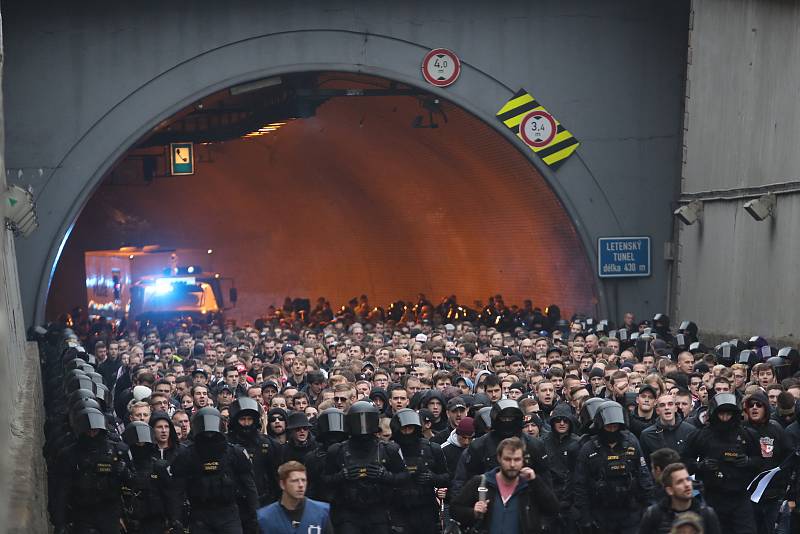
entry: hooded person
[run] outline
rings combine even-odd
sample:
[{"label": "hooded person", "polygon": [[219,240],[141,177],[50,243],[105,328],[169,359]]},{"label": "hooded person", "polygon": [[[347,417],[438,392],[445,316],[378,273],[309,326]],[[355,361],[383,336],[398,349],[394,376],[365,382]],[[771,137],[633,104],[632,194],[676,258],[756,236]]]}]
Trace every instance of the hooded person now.
[{"label": "hooded person", "polygon": [[129,424],[122,435],[123,441],[129,448],[131,459],[130,466],[131,476],[122,486],[122,495],[124,506],[124,519],[128,532],[144,534],[161,534],[167,527],[180,531],[183,527],[179,520],[182,510],[182,501],[181,496],[168,471],[168,462],[158,457],[158,446],[154,430],[149,424],[137,421]]},{"label": "hooded person", "polygon": [[396,487],[397,498],[393,500],[392,516],[395,526],[400,527],[404,533],[435,532],[438,508],[433,489],[449,487],[450,479],[446,459],[439,445],[422,437],[422,424],[417,413],[409,409],[400,409],[392,418],[390,425],[392,432],[392,440],[399,445],[408,477]]},{"label": "hooded person", "polygon": [[[758,472],[769,470],[779,466],[794,452],[794,446],[790,436],[779,423],[770,417],[769,401],[764,393],[758,391],[744,398],[745,427],[751,429],[757,434],[761,459]],[[780,507],[785,495],[785,489],[790,481],[790,471],[782,469],[771,482],[759,501],[753,504],[755,519],[759,533],[767,533],[772,531],[777,521]]]},{"label": "hooded person", "polygon": [[281,444],[285,443],[288,437],[286,430],[287,419],[288,417],[287,411],[282,408],[271,408],[267,414],[267,435],[273,438],[277,443]]},{"label": "hooded person", "polygon": [[576,520],[573,505],[573,476],[580,448],[579,439],[574,435],[574,430],[577,425],[569,405],[561,403],[556,405],[549,416],[549,423],[551,430],[543,439],[551,471],[552,488],[559,502],[559,523],[562,527],[563,532],[571,532]]},{"label": "hooded person", "polygon": [[171,463],[177,455],[181,446],[179,440],[177,433],[171,419],[167,413],[158,411],[152,413],[149,420],[149,424],[154,432],[154,437],[155,453],[156,457]]},{"label": "hooded person", "polygon": [[523,433],[523,413],[516,401],[509,399],[502,399],[494,404],[490,409],[491,429],[481,437],[474,439],[460,459],[453,481],[452,492],[457,493],[466,481],[477,475],[485,473],[498,466],[496,451],[501,440],[511,437],[518,437],[522,439],[526,449],[524,456],[527,467],[532,467],[536,473],[537,477],[541,477],[550,486],[550,475],[546,449],[541,439]]},{"label": "hooded person", "polygon": [[441,447],[446,459],[448,470],[451,474],[455,473],[460,457],[475,437],[475,423],[473,417],[466,417],[461,420],[445,442]]},{"label": "hooded person", "polygon": [[447,403],[442,392],[433,389],[427,391],[421,401],[421,408],[425,408],[431,412],[433,416],[431,431],[435,434],[447,429],[448,425],[448,420],[446,416],[446,409]]},{"label": "hooded person", "polygon": [[378,408],[381,414],[385,415],[389,413],[389,409],[388,396],[386,390],[382,388],[378,387],[373,387],[370,392],[368,396],[369,400]]},{"label": "hooded person", "polygon": [[317,445],[316,441],[311,432],[312,426],[304,412],[292,411],[287,418],[287,430],[288,438],[282,449],[282,457],[281,464],[291,461],[297,461],[301,463],[305,460],[306,455],[313,452]]},{"label": "hooded person", "polygon": [[616,401],[606,401],[596,410],[594,425],[597,433],[582,446],[577,458],[573,486],[574,490],[575,506],[579,513],[579,527],[586,532],[596,527],[602,532],[635,533],[644,507],[650,504],[653,491],[653,481],[637,441],[630,433],[624,432],[625,424],[624,408]]},{"label": "hooded person", "polygon": [[279,496],[279,484],[277,474],[277,470],[280,464],[281,446],[276,440],[269,436],[261,434],[263,409],[256,400],[246,397],[234,400],[229,409],[228,438],[232,444],[241,446],[247,453],[253,464],[254,477],[258,495],[259,506],[264,506],[277,500]]},{"label": "hooded person", "polygon": [[706,501],[717,511],[723,532],[740,533],[752,533],[757,531],[752,507],[747,490],[749,483],[760,470],[761,460],[761,450],[757,433],[741,424],[741,409],[735,395],[731,393],[719,393],[710,399],[708,409],[709,424],[696,433],[682,455],[682,459],[691,472],[701,478],[704,484]]}]

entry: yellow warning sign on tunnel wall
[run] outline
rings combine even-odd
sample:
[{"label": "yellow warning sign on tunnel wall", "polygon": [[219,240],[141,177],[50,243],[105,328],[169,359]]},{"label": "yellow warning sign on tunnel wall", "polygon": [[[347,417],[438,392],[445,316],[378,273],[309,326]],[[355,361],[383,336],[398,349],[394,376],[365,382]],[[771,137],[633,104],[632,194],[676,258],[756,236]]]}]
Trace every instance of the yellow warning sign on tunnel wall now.
[{"label": "yellow warning sign on tunnel wall", "polygon": [[568,131],[531,95],[521,88],[497,113],[498,118],[550,167],[555,167],[569,157],[579,146],[578,140]]}]

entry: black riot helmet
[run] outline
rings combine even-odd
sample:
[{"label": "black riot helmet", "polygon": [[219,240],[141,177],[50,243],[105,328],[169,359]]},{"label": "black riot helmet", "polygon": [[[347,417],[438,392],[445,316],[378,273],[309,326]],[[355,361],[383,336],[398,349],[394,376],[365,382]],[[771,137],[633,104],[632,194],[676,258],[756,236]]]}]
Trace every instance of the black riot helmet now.
[{"label": "black riot helmet", "polygon": [[194,440],[201,434],[223,434],[223,425],[221,413],[217,409],[210,407],[204,407],[199,410],[192,416],[191,423],[191,435]]},{"label": "black riot helmet", "polygon": [[83,389],[87,390],[92,391],[94,390],[93,381],[87,376],[73,376],[65,382],[64,392],[68,395],[75,391],[79,389]]},{"label": "black riot helmet", "polygon": [[87,372],[86,375],[96,384],[103,384],[104,386],[104,380],[101,374],[100,374],[95,371],[91,371],[93,372]]},{"label": "black riot helmet", "polygon": [[662,313],[657,313],[653,318],[653,331],[662,336],[668,336],[670,328],[670,318],[666,315]]},{"label": "black riot helmet", "polygon": [[594,419],[594,425],[598,430],[606,425],[613,424],[619,424],[625,427],[626,425],[624,408],[617,402],[609,400],[605,400],[598,405]]},{"label": "black riot helmet", "polygon": [[678,333],[684,335],[690,340],[689,343],[690,344],[698,340],[698,334],[699,330],[697,325],[691,321],[684,321],[679,324]]},{"label": "black riot helmet", "polygon": [[595,415],[599,407],[604,401],[604,399],[597,397],[591,397],[584,402],[579,413],[580,433],[583,434],[588,433],[593,424]]},{"label": "black riot helmet", "polygon": [[479,437],[487,433],[491,430],[491,412],[492,408],[490,406],[486,406],[479,409],[476,413],[474,417],[475,433],[475,437]]},{"label": "black riot helmet", "polygon": [[87,378],[91,379],[83,369],[73,369],[66,372],[64,376],[64,381],[65,383],[75,379]]},{"label": "black riot helmet", "polygon": [[368,436],[373,435],[380,430],[379,426],[380,412],[373,404],[365,401],[356,401],[350,408],[345,416],[345,421],[348,432],[352,437],[361,436]]},{"label": "black riot helmet", "polygon": [[789,368],[789,376],[793,376],[800,368],[800,353],[795,349],[791,347],[784,347],[778,351],[777,355],[788,362]]},{"label": "black riot helmet", "polygon": [[67,398],[67,406],[72,407],[77,401],[87,399],[91,399],[95,400],[95,396],[94,392],[90,389],[78,389],[69,394]]},{"label": "black riot helmet", "polygon": [[758,353],[754,350],[744,350],[739,353],[737,359],[737,363],[746,365],[751,368],[762,360]]},{"label": "black riot helmet", "polygon": [[238,423],[238,417],[245,415],[249,415],[255,419],[254,426],[259,426],[261,419],[261,407],[256,400],[248,397],[241,397],[232,402],[229,408],[229,420],[231,424]]},{"label": "black riot helmet", "polygon": [[[777,383],[792,376],[791,369],[791,362],[788,358],[780,356],[780,351],[778,356],[773,356],[767,359],[765,363],[771,366],[774,372]],[[781,349],[782,352],[785,349]]]},{"label": "black riot helmet", "polygon": [[77,369],[83,370],[84,366],[88,365],[86,361],[80,358],[76,358],[76,359],[66,362],[64,366],[64,370],[68,372],[69,371]]},{"label": "black riot helmet", "polygon": [[317,436],[321,441],[333,443],[341,441],[347,438],[347,433],[345,429],[345,415],[343,411],[336,408],[329,408],[319,413],[316,420],[317,430]]},{"label": "black riot helmet", "polygon": [[519,435],[523,427],[523,413],[517,401],[509,399],[502,399],[494,404],[491,409],[490,415],[491,419],[491,431],[504,438]]},{"label": "black riot helmet", "polygon": [[719,419],[719,413],[725,411],[733,413],[733,416],[727,426],[737,426],[741,415],[741,408],[734,393],[720,393],[713,396],[709,401],[709,419],[712,426],[720,425],[724,424]]},{"label": "black riot helmet", "polygon": [[729,367],[734,364],[740,351],[737,346],[729,342],[723,342],[715,348],[715,362]]},{"label": "black riot helmet", "polygon": [[62,364],[65,365],[69,362],[79,358],[83,359],[82,358],[86,353],[82,351],[75,347],[67,347],[62,353]]},{"label": "black riot helmet", "polygon": [[80,410],[73,415],[71,423],[73,432],[75,436],[81,436],[92,430],[96,430],[106,434],[107,430],[105,417],[101,411],[94,408],[85,408]]},{"label": "black riot helmet", "polygon": [[101,383],[93,383],[93,390],[96,398],[101,405],[104,412],[110,411],[113,407],[113,395],[107,386]]},{"label": "black riot helmet", "polygon": [[418,413],[411,409],[405,408],[395,413],[390,422],[390,428],[392,432],[392,439],[399,443],[406,439],[406,435],[401,432],[401,428],[408,426],[415,426],[415,431],[411,436],[415,439],[420,438],[422,431],[422,424]]},{"label": "black riot helmet", "polygon": [[149,424],[139,421],[134,421],[127,425],[122,435],[123,441],[132,449],[140,443],[145,443],[155,447],[155,442],[153,429]]}]

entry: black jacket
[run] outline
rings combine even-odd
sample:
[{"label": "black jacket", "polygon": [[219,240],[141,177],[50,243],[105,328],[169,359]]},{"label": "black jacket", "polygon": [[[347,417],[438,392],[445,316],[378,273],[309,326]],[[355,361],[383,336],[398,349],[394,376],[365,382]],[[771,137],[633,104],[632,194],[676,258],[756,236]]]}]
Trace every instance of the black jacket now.
[{"label": "black jacket", "polygon": [[[758,473],[779,466],[794,451],[794,445],[790,437],[777,421],[768,418],[764,424],[745,423],[745,427],[751,429],[757,433],[761,456],[761,461],[758,467]],[[782,470],[777,474],[777,480],[772,481],[764,494],[763,499],[772,501],[784,498],[786,486],[789,482],[789,472]]]},{"label": "black jacket", "polygon": [[652,425],[657,421],[657,416],[654,410],[650,418],[649,419],[645,419],[639,416],[635,410],[630,414],[628,427],[631,432],[639,438],[641,437],[641,433],[647,428]]},{"label": "black jacket", "polygon": [[650,454],[659,449],[664,448],[675,450],[678,454],[682,454],[686,445],[691,438],[698,430],[692,425],[685,421],[678,421],[676,425],[670,427],[663,425],[660,419],[656,419],[654,424],[642,431],[640,438],[640,443],[644,457],[648,464],[650,463]]},{"label": "black jacket", "polygon": [[[678,513],[671,508],[670,499],[664,499],[658,503],[650,506],[644,513],[640,523],[639,534],[670,534],[672,525]],[[717,515],[711,507],[705,505],[694,499],[691,506],[688,511],[698,514],[702,519],[705,534],[721,534],[721,529]]]},{"label": "black jacket", "polygon": [[[538,476],[530,481],[520,480],[514,494],[525,501],[520,503],[520,533],[535,533],[542,532],[543,524],[543,516],[552,516],[558,513],[559,509],[558,500],[548,484]],[[474,514],[473,508],[478,498],[478,488],[481,482],[481,475],[476,475],[465,484],[462,490],[451,503],[451,514],[463,527],[475,525],[478,521]],[[481,522],[488,531],[491,520],[491,503],[500,500],[496,479],[499,467],[485,473],[488,492],[487,498],[490,502],[488,511],[485,518]]]}]

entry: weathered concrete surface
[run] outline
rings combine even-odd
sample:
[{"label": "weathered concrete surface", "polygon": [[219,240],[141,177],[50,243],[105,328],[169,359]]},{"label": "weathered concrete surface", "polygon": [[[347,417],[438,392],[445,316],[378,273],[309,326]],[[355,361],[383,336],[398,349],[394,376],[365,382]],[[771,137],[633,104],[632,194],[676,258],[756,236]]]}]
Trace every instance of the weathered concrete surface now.
[{"label": "weathered concrete surface", "polygon": [[[760,334],[776,344],[797,344],[800,333],[800,278],[796,274],[800,251],[796,228],[800,227],[800,197],[796,183],[792,193],[779,195],[776,216],[758,223],[745,212],[741,188],[763,186],[800,180],[800,116],[797,105],[797,88],[800,84],[800,4],[793,2],[753,0],[744,1],[704,0],[694,2],[689,57],[686,108],[685,156],[682,193],[698,194],[706,199],[702,221],[691,226],[681,225],[674,299],[676,320],[696,320],[701,330],[718,339]],[[711,191],[734,190],[721,196]]]},{"label": "weathered concrete surface", "polygon": [[[0,203],[0,378],[3,382],[0,388],[0,485],[0,531],[11,533],[45,533],[48,527],[45,515],[46,487],[42,454],[43,436],[43,407],[37,346],[25,342],[25,338],[14,237],[3,225],[6,203]],[[4,111],[0,105],[0,191],[5,191],[5,158]],[[2,48],[0,51],[0,82],[2,82],[3,64]]]}]

